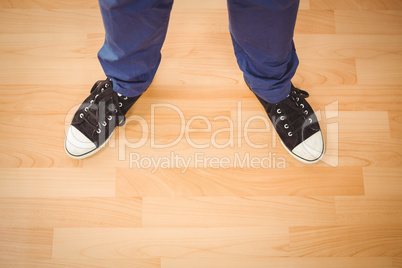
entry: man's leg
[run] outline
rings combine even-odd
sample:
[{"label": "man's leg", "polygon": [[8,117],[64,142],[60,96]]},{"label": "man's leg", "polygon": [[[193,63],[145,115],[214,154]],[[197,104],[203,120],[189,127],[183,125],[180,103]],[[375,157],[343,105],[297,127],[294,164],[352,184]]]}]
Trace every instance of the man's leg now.
[{"label": "man's leg", "polygon": [[253,92],[263,99],[269,102],[274,103],[281,101],[289,94],[291,86],[291,80],[295,73],[298,65],[298,60],[293,42],[293,36],[297,13],[299,4],[299,0],[228,0],[229,22],[230,31],[234,47],[236,57],[240,68],[244,74],[245,81]]},{"label": "man's leg", "polygon": [[228,0],[229,20],[230,31],[238,63],[244,74],[245,80],[250,89],[254,92],[266,111],[285,148],[297,159],[305,163],[314,163],[320,160],[324,153],[324,146],[323,137],[316,117],[313,110],[306,100],[308,93],[294,87],[291,82],[298,65],[298,60],[293,41],[293,36],[299,3],[299,0]]},{"label": "man's leg", "polygon": [[117,126],[122,126],[125,121],[125,115],[151,83],[161,60],[161,55],[160,51],[166,35],[170,12],[174,0],[99,0],[100,7],[106,33],[105,42],[98,55],[101,64],[107,77],[106,80],[96,82],[92,88],[89,95],[81,105],[75,114],[67,133],[65,143],[65,150],[69,156],[80,159],[85,158],[97,152],[106,144]]},{"label": "man's leg", "polygon": [[161,55],[160,51],[166,35],[173,0],[99,0],[100,7],[106,34],[105,37],[105,43],[98,53],[98,57],[107,77],[111,79],[113,83],[114,91],[128,97],[133,97],[142,94],[148,87],[151,83],[161,60]]}]

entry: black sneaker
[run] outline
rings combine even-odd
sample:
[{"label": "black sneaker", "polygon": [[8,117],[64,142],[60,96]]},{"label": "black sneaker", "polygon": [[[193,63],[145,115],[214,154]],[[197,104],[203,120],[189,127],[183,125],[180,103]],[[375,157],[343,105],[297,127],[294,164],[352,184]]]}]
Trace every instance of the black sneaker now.
[{"label": "black sneaker", "polygon": [[313,110],[306,100],[309,95],[307,92],[294,87],[292,83],[290,95],[288,97],[275,105],[267,102],[256,95],[263,106],[279,136],[283,145],[292,156],[304,163],[314,163],[318,161],[323,157],[325,148],[324,145],[323,136],[317,119]]},{"label": "black sneaker", "polygon": [[132,97],[125,97],[116,93],[113,89],[113,85],[110,79],[97,81],[93,86],[88,97],[83,102],[75,114],[67,133],[65,141],[65,149],[68,155],[73,158],[80,159],[85,158],[92,155],[101,149],[106,144],[113,133],[116,126],[122,126],[125,122],[125,115],[140,96]]}]

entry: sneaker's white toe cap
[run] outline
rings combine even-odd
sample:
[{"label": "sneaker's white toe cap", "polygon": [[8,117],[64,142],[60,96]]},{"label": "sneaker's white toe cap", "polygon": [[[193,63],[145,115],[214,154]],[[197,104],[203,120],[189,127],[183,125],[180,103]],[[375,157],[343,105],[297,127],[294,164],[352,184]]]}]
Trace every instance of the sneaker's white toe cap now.
[{"label": "sneaker's white toe cap", "polygon": [[76,128],[74,126],[70,126],[67,133],[65,143],[65,149],[66,151],[71,157],[76,158],[83,158],[87,156],[85,155],[96,149],[96,145],[91,141],[82,133]]},{"label": "sneaker's white toe cap", "polygon": [[293,154],[303,162],[308,163],[314,163],[321,159],[324,153],[324,145],[322,133],[321,131],[318,131],[307,139],[295,147],[292,151]]}]

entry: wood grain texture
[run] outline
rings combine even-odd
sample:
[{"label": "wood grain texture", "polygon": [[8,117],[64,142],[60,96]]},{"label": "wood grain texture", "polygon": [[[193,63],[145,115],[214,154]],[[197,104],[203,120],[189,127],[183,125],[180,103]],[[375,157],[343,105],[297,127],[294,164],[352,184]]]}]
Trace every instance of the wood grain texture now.
[{"label": "wood grain texture", "polygon": [[[152,173],[153,170],[121,168],[117,169],[116,186],[116,195],[120,196],[149,197],[169,197],[224,196],[333,196],[334,194],[338,196],[349,196],[364,195],[364,189],[363,178],[361,168],[349,167],[335,169],[329,173],[325,173],[326,167],[316,167],[314,168],[300,168],[298,173],[290,174],[285,170],[237,169],[230,169],[214,171],[191,168],[184,173],[179,169],[169,169]],[[187,178],[191,174],[191,181]]]},{"label": "wood grain texture", "polygon": [[342,225],[354,225],[358,226],[362,225],[393,226],[398,226],[402,225],[402,198],[396,197],[384,197],[374,196],[372,197],[336,197],[335,201],[335,205],[337,224]]},{"label": "wood grain texture", "polygon": [[302,257],[300,258],[208,258],[198,259],[194,258],[184,259],[162,259],[162,267],[167,268],[183,268],[187,267],[200,268],[218,268],[222,267],[245,268],[249,267],[260,268],[283,268],[288,267],[311,268],[319,268],[323,267],[334,268],[362,268],[371,267],[375,268],[380,267],[389,268],[393,267],[392,258],[384,257],[369,257],[371,258],[353,257],[321,258],[307,257]]},{"label": "wood grain texture", "polygon": [[402,3],[398,0],[372,0],[368,1],[364,0],[310,0],[310,8],[314,10],[316,9],[319,10],[351,10],[402,10]]},{"label": "wood grain texture", "polygon": [[80,34],[88,32],[103,32],[103,25],[98,9],[86,9],[82,8],[78,9],[61,9],[57,10],[47,9],[36,9],[34,13],[31,9],[11,8],[2,8],[0,11],[0,21],[2,26],[0,29],[0,33],[17,34],[28,34],[54,33],[58,34],[63,33],[76,33]]},{"label": "wood grain texture", "polygon": [[402,257],[396,257],[391,259],[393,259],[393,268],[395,268],[402,267]]},{"label": "wood grain texture", "polygon": [[131,259],[119,260],[91,259],[70,259],[56,260],[52,259],[40,260],[22,260],[18,261],[8,260],[4,260],[1,264],[7,267],[43,267],[48,268],[61,267],[66,268],[71,267],[78,268],[83,266],[92,268],[103,267],[114,267],[118,263],[119,267],[136,268],[156,268],[161,267],[161,262],[159,258],[154,258],[152,259]]},{"label": "wood grain texture", "polygon": [[5,0],[0,3],[0,8],[5,9],[5,8],[22,9],[84,9],[90,8],[94,9],[98,9],[97,1],[91,0],[85,1],[75,0],[69,1],[57,0],[50,2],[43,0],[36,0],[32,1],[28,0]]},{"label": "wood grain texture", "polygon": [[402,253],[401,245],[402,241],[401,227],[368,226],[362,226],[343,226],[301,227],[294,227],[290,228],[290,246],[291,256],[304,257],[302,256],[318,257],[400,257]]},{"label": "wood grain texture", "polygon": [[139,227],[142,223],[142,201],[138,198],[106,198],[101,198],[0,198],[0,209],[2,213],[0,217],[2,227],[11,228],[59,228],[73,226],[84,228],[101,227]]},{"label": "wood grain texture", "polygon": [[363,167],[364,180],[365,194],[368,196],[377,196],[398,197],[402,197],[402,168],[398,167],[393,168],[379,167]]},{"label": "wood grain texture", "polygon": [[390,111],[389,114],[390,127],[391,137],[397,139],[401,139],[402,137],[402,112],[398,111]]},{"label": "wood grain texture", "polygon": [[401,54],[400,48],[402,45],[402,35],[388,35],[382,34],[380,38],[376,35],[352,34],[309,34],[299,33],[295,35],[295,41],[297,45],[298,58],[309,60],[314,59],[322,59],[326,60],[339,59],[362,59],[375,61],[377,58],[387,56],[396,56]]},{"label": "wood grain texture", "polygon": [[13,261],[26,259],[31,260],[50,259],[52,255],[53,229],[37,228],[6,228],[0,227],[0,261],[15,260]]},{"label": "wood grain texture", "polygon": [[[317,112],[326,143],[326,154],[321,162],[307,166],[292,158],[282,146],[263,109],[245,83],[236,61],[229,32],[226,0],[175,0],[165,44],[162,49],[163,58],[153,83],[127,115],[127,124],[117,130],[106,147],[90,158],[83,160],[70,159],[64,151],[64,137],[73,115],[95,81],[105,77],[96,55],[104,40],[104,31],[97,0],[1,0],[0,5],[0,181],[0,267],[61,267],[216,268],[224,267],[321,268],[402,268],[402,81],[402,2],[398,0],[301,0],[295,34],[295,45],[301,62],[292,83],[310,93],[308,100]],[[152,110],[154,104],[175,106],[182,113],[186,123],[196,116],[210,120],[211,131],[202,132],[208,125],[202,120],[195,120],[188,126],[195,130],[172,147],[161,149],[151,146],[152,134],[156,144],[164,144],[177,138],[183,128],[177,111],[165,107]],[[172,153],[191,160],[188,167],[137,167],[132,156],[155,158],[170,157]],[[201,153],[206,159],[225,158],[230,162],[226,167],[195,165],[195,153]],[[236,157],[248,155],[255,159],[265,159],[269,166],[235,166]],[[260,119],[251,121],[250,128],[267,132],[244,132],[245,124],[256,115]],[[232,127],[228,120],[214,120],[220,116],[231,120],[233,133],[225,130],[213,137],[213,132]],[[190,142],[209,145],[202,149],[195,148]],[[233,139],[233,146],[218,147]],[[146,141],[141,147],[133,146],[137,141]],[[267,148],[256,148],[255,144],[266,144]]]},{"label": "wood grain texture", "polygon": [[400,74],[402,71],[402,62],[401,64],[402,56],[400,55],[387,55],[375,60],[369,59],[358,59],[356,62],[356,67],[358,71],[358,79],[360,84],[366,84],[389,85],[402,84],[402,80]]},{"label": "wood grain texture", "polygon": [[24,198],[28,197],[54,198],[65,197],[110,197],[115,195],[114,184],[115,186],[115,171],[112,169],[99,169],[98,172],[88,169],[1,169],[0,178],[0,197],[20,197]]},{"label": "wood grain texture", "polygon": [[231,226],[284,226],[303,225],[313,226],[330,225],[335,224],[335,209],[333,197],[317,198],[306,198],[296,197],[292,198],[274,197],[256,197],[220,197],[178,198],[163,198],[149,197],[143,198],[143,226],[148,227],[174,226],[187,227],[193,227],[198,226],[205,227],[214,226],[212,227]]},{"label": "wood grain texture", "polygon": [[233,255],[254,257],[275,256],[288,256],[288,229],[283,227],[268,228],[258,227],[236,227],[234,228],[106,228],[99,228],[83,229],[77,228],[55,229],[53,255],[53,259],[67,259],[71,258],[88,259],[96,259],[100,257],[108,259],[128,259],[162,257],[170,258],[209,257],[229,257]]},{"label": "wood grain texture", "polygon": [[341,10],[336,10],[334,16],[335,14],[336,33],[361,34],[391,34],[400,35],[402,31],[400,26],[402,22],[402,13],[398,10],[365,10],[361,11]]},{"label": "wood grain texture", "polygon": [[[298,19],[296,23],[296,32],[306,34],[335,34],[335,27],[334,12],[331,10],[317,10],[319,11],[311,10],[300,10],[298,14]],[[319,22],[319,25],[316,23]]]}]

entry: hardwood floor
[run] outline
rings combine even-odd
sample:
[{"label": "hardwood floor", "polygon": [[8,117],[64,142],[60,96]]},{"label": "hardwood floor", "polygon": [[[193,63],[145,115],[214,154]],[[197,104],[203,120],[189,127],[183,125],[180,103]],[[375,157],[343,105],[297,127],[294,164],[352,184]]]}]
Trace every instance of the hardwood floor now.
[{"label": "hardwood floor", "polygon": [[54,1],[1,0],[0,8],[0,267],[153,267],[169,268],[268,267],[391,268],[402,267],[402,66],[402,0],[302,0],[295,35],[300,66],[293,82],[310,93],[309,101],[317,111],[326,140],[327,152],[322,162],[307,166],[292,158],[281,145],[259,102],[248,89],[237,66],[228,30],[226,0],[175,0],[167,38],[162,52],[163,59],[152,85],[129,113],[127,124],[116,132],[108,145],[97,154],[85,160],[70,159],[63,150],[65,131],[76,108],[87,95],[92,84],[105,77],[95,55],[103,42],[103,26],[96,0]]}]

